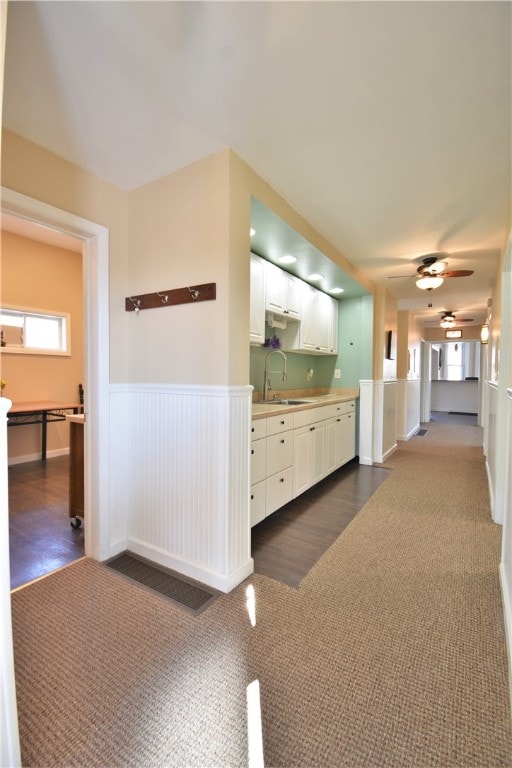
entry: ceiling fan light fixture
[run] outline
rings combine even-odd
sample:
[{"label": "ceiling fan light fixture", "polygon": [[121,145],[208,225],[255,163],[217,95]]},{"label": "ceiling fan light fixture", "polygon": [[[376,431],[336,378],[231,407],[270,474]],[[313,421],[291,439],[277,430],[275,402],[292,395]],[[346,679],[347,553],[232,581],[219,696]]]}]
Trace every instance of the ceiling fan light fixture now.
[{"label": "ceiling fan light fixture", "polygon": [[440,287],[444,281],[443,278],[435,275],[427,274],[428,275],[423,275],[418,279],[416,281],[416,286],[421,289],[426,290],[431,290]]},{"label": "ceiling fan light fixture", "polygon": [[451,328],[455,326],[456,324],[455,318],[452,316],[448,316],[444,318],[443,318],[440,324],[441,328]]},{"label": "ceiling fan light fixture", "polygon": [[444,272],[447,266],[447,261],[437,261],[429,265],[428,270],[431,275],[438,275],[443,272]]}]

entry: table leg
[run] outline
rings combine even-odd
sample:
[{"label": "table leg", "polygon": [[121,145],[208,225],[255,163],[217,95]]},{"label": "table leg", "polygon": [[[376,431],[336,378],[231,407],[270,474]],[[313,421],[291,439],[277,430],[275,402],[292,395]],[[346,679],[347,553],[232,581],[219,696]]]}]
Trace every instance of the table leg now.
[{"label": "table leg", "polygon": [[46,461],[46,457],[47,435],[47,412],[43,410],[42,417],[42,461]]}]

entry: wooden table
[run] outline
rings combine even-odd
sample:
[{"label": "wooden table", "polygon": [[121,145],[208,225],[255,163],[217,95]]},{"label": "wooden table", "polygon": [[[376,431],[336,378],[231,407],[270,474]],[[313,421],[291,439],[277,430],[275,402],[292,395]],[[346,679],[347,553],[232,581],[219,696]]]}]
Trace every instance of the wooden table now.
[{"label": "wooden table", "polygon": [[12,427],[29,424],[41,424],[42,429],[41,436],[41,457],[42,461],[46,461],[47,431],[48,422],[63,421],[70,412],[76,414],[80,412],[83,406],[79,403],[75,403],[51,401],[31,401],[14,403],[8,412],[8,427]]},{"label": "wooden table", "polygon": [[85,417],[82,413],[77,415],[68,415],[66,418],[69,423],[70,433],[69,478],[69,514],[71,526],[75,529],[81,527],[81,518],[84,518],[84,425]]}]

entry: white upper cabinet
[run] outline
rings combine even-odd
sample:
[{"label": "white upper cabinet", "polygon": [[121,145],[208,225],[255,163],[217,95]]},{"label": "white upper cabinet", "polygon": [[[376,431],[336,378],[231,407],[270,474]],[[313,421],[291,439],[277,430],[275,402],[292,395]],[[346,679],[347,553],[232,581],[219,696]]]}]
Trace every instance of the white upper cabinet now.
[{"label": "white upper cabinet", "polygon": [[251,284],[250,289],[250,344],[265,344],[265,323],[266,313],[272,313],[288,320],[287,327],[279,333],[283,349],[313,354],[338,354],[338,301],[255,254],[251,254],[250,263]]},{"label": "white upper cabinet", "polygon": [[251,254],[250,265],[250,343],[259,344],[264,344],[265,338],[265,260],[254,254]]},{"label": "white upper cabinet", "polygon": [[319,291],[317,295],[316,311],[317,317],[317,350],[325,353],[332,354],[337,353],[338,339],[338,303],[336,300],[324,293]]},{"label": "white upper cabinet", "polygon": [[306,285],[301,280],[289,274],[270,262],[265,262],[265,307],[267,311],[287,316],[288,318],[300,319],[302,286]]},{"label": "white upper cabinet", "polygon": [[307,284],[304,284],[302,299],[301,319],[300,326],[296,329],[286,333],[283,339],[286,349],[293,351],[307,352],[311,354],[337,354],[338,318],[338,302],[326,294]]}]

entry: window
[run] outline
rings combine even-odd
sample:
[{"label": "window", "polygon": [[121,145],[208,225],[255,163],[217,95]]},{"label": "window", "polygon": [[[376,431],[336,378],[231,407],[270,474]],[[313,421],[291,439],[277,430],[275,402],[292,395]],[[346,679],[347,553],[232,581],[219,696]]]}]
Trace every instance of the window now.
[{"label": "window", "polygon": [[32,310],[8,308],[4,307],[0,311],[0,329],[2,352],[32,354],[61,355],[70,355],[70,314],[63,314]]}]

